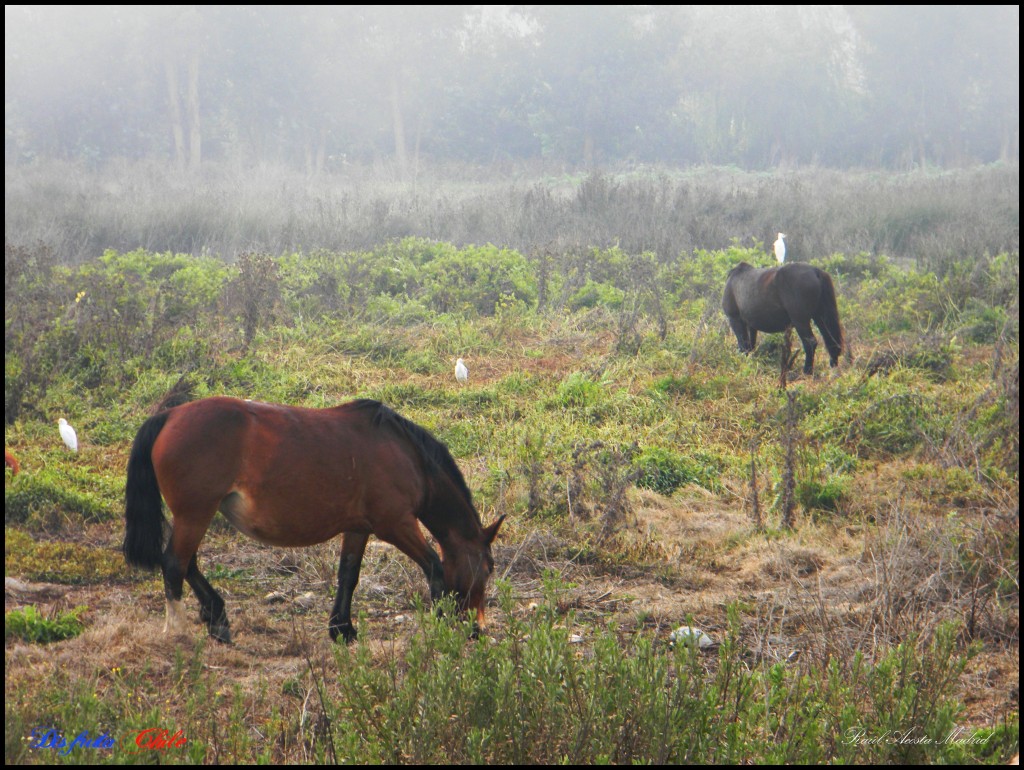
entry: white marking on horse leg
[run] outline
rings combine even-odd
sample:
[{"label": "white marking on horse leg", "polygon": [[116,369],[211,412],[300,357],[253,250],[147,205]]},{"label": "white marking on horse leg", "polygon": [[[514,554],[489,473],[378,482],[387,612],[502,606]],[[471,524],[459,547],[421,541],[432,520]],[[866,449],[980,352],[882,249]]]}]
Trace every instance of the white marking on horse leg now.
[{"label": "white marking on horse leg", "polygon": [[166,602],[166,611],[164,633],[171,632],[177,632],[184,629],[184,622],[183,620],[184,612],[181,600],[172,600],[168,599]]}]

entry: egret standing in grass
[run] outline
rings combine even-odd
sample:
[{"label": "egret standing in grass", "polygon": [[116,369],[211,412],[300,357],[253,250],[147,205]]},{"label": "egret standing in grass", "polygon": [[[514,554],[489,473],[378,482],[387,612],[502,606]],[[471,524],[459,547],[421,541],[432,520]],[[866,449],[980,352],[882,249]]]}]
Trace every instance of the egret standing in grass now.
[{"label": "egret standing in grass", "polygon": [[66,446],[73,452],[77,452],[78,446],[78,442],[76,433],[72,426],[70,426],[65,418],[60,418],[58,422],[60,434]]},{"label": "egret standing in grass", "polygon": [[455,375],[458,382],[463,383],[468,382],[468,370],[462,358],[458,358],[455,367]]},{"label": "egret standing in grass", "polygon": [[785,261],[786,253],[785,234],[779,232],[777,239],[774,243],[774,250],[777,261],[781,266]]}]

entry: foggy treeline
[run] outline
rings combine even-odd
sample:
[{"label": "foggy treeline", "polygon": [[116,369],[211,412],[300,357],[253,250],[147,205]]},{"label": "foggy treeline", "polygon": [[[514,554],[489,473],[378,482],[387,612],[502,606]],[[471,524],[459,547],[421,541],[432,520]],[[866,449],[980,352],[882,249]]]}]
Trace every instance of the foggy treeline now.
[{"label": "foggy treeline", "polygon": [[735,165],[750,170],[815,165],[839,169],[953,167],[1019,159],[1019,6],[224,6],[5,6],[5,162],[9,167],[49,158],[101,165],[110,161],[160,161],[193,171],[214,160],[239,164],[278,163],[311,174],[341,170],[348,164],[386,162],[408,179],[422,162],[500,165],[540,162],[578,169],[633,163]]}]

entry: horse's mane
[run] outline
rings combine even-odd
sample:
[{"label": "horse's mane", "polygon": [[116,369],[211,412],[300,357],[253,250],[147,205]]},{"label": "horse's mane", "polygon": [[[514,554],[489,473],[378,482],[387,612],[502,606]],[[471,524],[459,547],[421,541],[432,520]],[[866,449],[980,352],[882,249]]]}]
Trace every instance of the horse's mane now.
[{"label": "horse's mane", "polygon": [[180,377],[178,381],[169,389],[153,410],[151,414],[158,414],[185,403],[192,401],[194,398],[194,385],[188,378],[187,373]]},{"label": "horse's mane", "polygon": [[403,417],[381,402],[370,399],[358,399],[350,403],[351,408],[371,411],[371,418],[375,427],[387,427],[405,437],[416,448],[423,459],[426,472],[446,477],[463,498],[468,507],[472,511],[477,523],[480,524],[479,514],[474,506],[470,490],[461,471],[447,447],[425,428]]}]

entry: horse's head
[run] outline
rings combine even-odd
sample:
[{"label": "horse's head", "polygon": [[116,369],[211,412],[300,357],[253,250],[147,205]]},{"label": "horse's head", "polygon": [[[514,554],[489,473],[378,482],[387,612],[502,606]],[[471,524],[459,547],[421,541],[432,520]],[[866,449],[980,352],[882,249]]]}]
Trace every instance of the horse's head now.
[{"label": "horse's head", "polygon": [[449,543],[444,550],[443,568],[446,587],[455,594],[460,611],[469,614],[474,622],[475,631],[484,627],[484,596],[487,583],[494,570],[494,562],[491,550],[491,545],[505,516],[501,516],[488,527],[481,529],[479,538],[467,539],[459,537],[456,542]]}]

